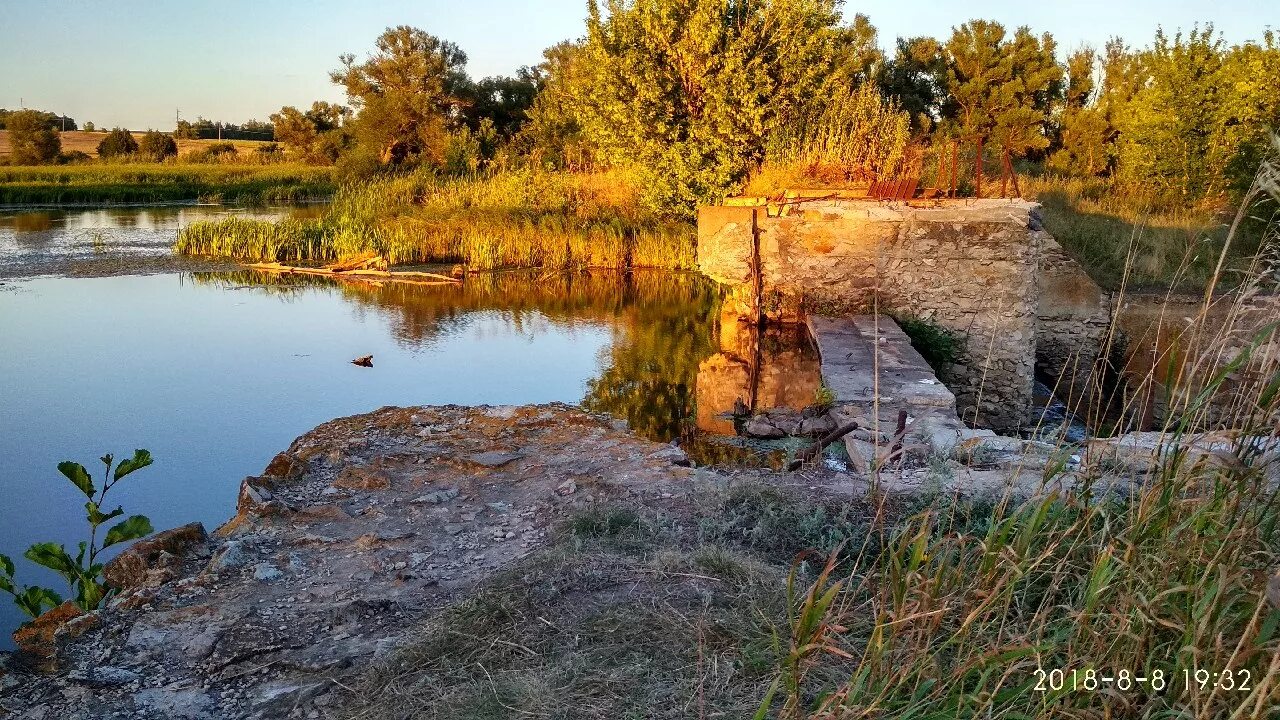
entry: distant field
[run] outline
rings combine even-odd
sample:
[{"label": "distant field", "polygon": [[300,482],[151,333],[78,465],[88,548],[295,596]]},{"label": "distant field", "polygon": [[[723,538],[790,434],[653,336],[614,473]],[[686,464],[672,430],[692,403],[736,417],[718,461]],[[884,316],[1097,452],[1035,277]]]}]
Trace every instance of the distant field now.
[{"label": "distant field", "polygon": [[[80,151],[96,157],[97,146],[107,133],[103,131],[88,132],[82,131],[69,131],[61,133],[62,146],[63,152]],[[179,155],[203,148],[220,141],[203,139],[198,140],[181,139],[177,142]],[[237,147],[240,152],[251,151],[262,145],[267,144],[267,141],[246,140],[226,140]],[[11,151],[8,130],[0,130],[0,157],[7,156]],[[133,132],[134,137],[140,141],[144,132]]]}]

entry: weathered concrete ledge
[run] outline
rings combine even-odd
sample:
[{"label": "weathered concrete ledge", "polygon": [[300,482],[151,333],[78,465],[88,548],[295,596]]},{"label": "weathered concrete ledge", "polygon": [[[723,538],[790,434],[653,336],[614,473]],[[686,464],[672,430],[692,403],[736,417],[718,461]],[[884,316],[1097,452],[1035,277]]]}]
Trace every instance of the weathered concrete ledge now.
[{"label": "weathered concrete ledge", "polygon": [[[160,533],[125,550],[108,575],[120,592],[105,610],[47,624],[52,675],[0,655],[0,717],[83,720],[111,717],[200,720],[333,717],[353,698],[348,688],[374,663],[412,640],[423,619],[469,597],[481,583],[555,542],[555,527],[579,509],[612,502],[644,506],[696,527],[697,513],[737,481],[783,486],[812,498],[863,493],[871,477],[812,464],[799,473],[691,468],[680,448],[637,438],[620,422],[562,405],[522,407],[394,407],[325,423],[300,438],[242,486],[236,516],[210,537],[197,524]],[[913,432],[952,412],[946,392],[928,383],[906,339],[885,323],[877,335],[862,322],[816,333],[847,412],[866,412],[868,398],[855,376],[838,377],[839,367],[872,344],[882,353],[882,410],[898,402],[914,413]],[[999,466],[944,457],[878,469],[880,488],[907,492],[981,493],[1044,491],[1047,454],[1032,444],[1018,444],[1012,461]],[[1134,467],[1135,478],[1147,472],[1159,442],[1136,437],[1107,456],[1109,467]],[[1068,485],[1082,474],[1054,476],[1052,489]]]},{"label": "weathered concrete ledge", "polygon": [[865,472],[889,459],[899,413],[905,413],[905,434],[899,444],[913,449],[912,453],[948,457],[958,445],[976,439],[1006,450],[1021,449],[1021,441],[1012,438],[1000,439],[990,430],[971,430],[958,418],[955,395],[941,382],[895,321],[886,315],[858,315],[844,318],[809,314],[807,324],[820,353],[822,378],[835,397],[831,413],[840,424],[856,421],[862,428],[844,439],[846,447],[858,471]]}]

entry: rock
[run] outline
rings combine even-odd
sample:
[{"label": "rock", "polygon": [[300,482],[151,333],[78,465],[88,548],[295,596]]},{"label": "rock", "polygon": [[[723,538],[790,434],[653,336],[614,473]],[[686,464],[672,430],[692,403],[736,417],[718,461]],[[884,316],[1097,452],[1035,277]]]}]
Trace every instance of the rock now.
[{"label": "rock", "polygon": [[206,547],[208,537],[202,523],[196,522],[158,533],[137,541],[118,556],[106,564],[103,570],[103,578],[108,586],[124,591],[130,590],[148,583],[159,584],[176,577],[180,569],[182,558]]},{"label": "rock", "polygon": [[577,487],[575,481],[569,479],[557,486],[556,493],[561,496],[566,496],[571,495],[576,491]]},{"label": "rock", "polygon": [[270,582],[280,579],[283,575],[281,571],[271,564],[266,562],[255,565],[254,570],[254,578],[259,581]]},{"label": "rock", "polygon": [[147,688],[139,690],[134,697],[136,704],[152,711],[147,717],[161,717],[173,720],[214,720],[216,706],[211,696],[196,690],[165,687],[163,688]]},{"label": "rock", "polygon": [[335,487],[347,489],[366,490],[382,490],[390,488],[391,484],[390,479],[384,474],[366,466],[358,465],[344,467],[332,484]]},{"label": "rock", "polygon": [[798,434],[810,436],[819,436],[824,435],[833,431],[837,428],[837,422],[828,414],[824,414],[813,417],[807,417],[802,419],[798,428]]},{"label": "rock", "polygon": [[13,639],[19,650],[26,654],[43,666],[48,668],[55,659],[59,644],[79,636],[100,623],[100,617],[95,613],[87,614],[72,601],[67,601],[55,608],[51,609],[13,633]]},{"label": "rock", "polygon": [[128,669],[111,666],[98,666],[83,670],[78,670],[68,673],[67,678],[97,687],[111,687],[127,685],[140,680],[142,675]]},{"label": "rock", "polygon": [[225,543],[212,559],[207,567],[207,571],[217,572],[236,569],[246,564],[248,560],[242,541],[234,540]]},{"label": "rock", "polygon": [[237,500],[237,513],[243,514],[269,515],[277,511],[280,507],[274,503],[274,494],[271,488],[275,485],[270,478],[249,476],[242,481]]},{"label": "rock", "polygon": [[287,452],[281,452],[274,457],[263,472],[263,476],[278,478],[285,480],[298,480],[308,471],[306,464]]},{"label": "rock", "polygon": [[690,460],[686,453],[681,449],[673,446],[662,449],[650,454],[648,457],[655,459],[668,461],[674,465],[683,466],[690,466]]},{"label": "rock", "polygon": [[452,487],[430,492],[412,499],[410,503],[421,504],[441,504],[449,501],[455,498],[459,495],[459,488]]},{"label": "rock", "polygon": [[746,436],[759,439],[779,439],[785,437],[787,433],[770,423],[760,415],[745,424],[743,432]]},{"label": "rock", "polygon": [[471,462],[485,467],[494,468],[498,468],[515,461],[523,458],[524,454],[512,452],[489,451],[468,456],[467,460]]}]

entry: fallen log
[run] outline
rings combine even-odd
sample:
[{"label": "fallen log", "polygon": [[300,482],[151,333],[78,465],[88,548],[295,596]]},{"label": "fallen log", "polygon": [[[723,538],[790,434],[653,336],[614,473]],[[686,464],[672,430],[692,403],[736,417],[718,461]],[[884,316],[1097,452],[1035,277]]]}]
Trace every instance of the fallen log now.
[{"label": "fallen log", "polygon": [[326,269],[336,272],[345,272],[359,270],[368,270],[389,271],[389,264],[387,259],[377,254],[369,253],[325,266]]},{"label": "fallen log", "polygon": [[[255,270],[285,274],[299,274],[338,278],[355,279],[372,278],[417,284],[461,284],[460,279],[441,274],[421,271],[398,271],[367,269],[356,269],[339,271],[328,268],[315,268],[285,265],[280,263],[252,263],[247,266]],[[424,282],[416,278],[428,278],[432,282]]]},{"label": "fallen log", "polygon": [[799,451],[794,459],[788,466],[788,471],[795,471],[805,464],[811,462],[819,456],[827,445],[834,443],[860,427],[859,423],[855,421],[850,421],[821,437],[810,446]]}]

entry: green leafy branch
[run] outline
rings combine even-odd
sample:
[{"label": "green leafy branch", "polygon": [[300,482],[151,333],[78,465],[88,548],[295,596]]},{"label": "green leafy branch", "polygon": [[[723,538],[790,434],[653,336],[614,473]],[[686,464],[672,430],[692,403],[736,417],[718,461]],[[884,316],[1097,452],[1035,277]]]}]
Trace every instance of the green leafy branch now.
[{"label": "green leafy branch", "polygon": [[[58,465],[58,470],[89,499],[85,504],[86,518],[90,528],[89,540],[80,542],[76,556],[72,558],[63,545],[50,542],[32,544],[24,554],[27,559],[57,573],[67,582],[70,593],[79,607],[87,611],[99,608],[107,594],[101,578],[104,565],[97,560],[102,551],[114,545],[143,537],[153,532],[150,520],[144,515],[132,515],[110,527],[98,544],[99,527],[124,514],[122,506],[103,512],[107,493],[126,476],[153,463],[153,459],[147,450],[137,449],[132,457],[115,464],[113,455],[108,454],[100,458],[105,467],[101,488],[97,487],[87,469],[78,463],[65,461]],[[63,602],[62,597],[52,589],[35,586],[25,586],[20,590],[14,581],[15,565],[8,556],[0,554],[0,590],[13,595],[16,605],[32,619]]]}]

